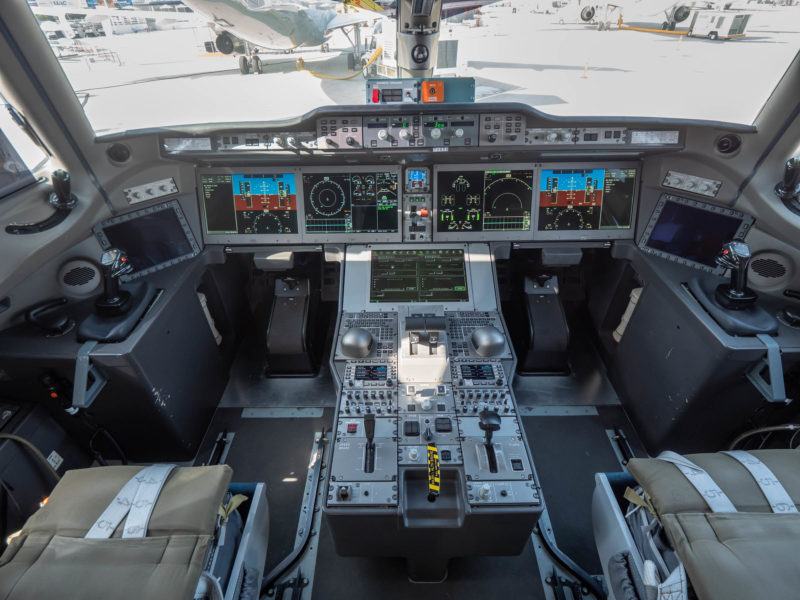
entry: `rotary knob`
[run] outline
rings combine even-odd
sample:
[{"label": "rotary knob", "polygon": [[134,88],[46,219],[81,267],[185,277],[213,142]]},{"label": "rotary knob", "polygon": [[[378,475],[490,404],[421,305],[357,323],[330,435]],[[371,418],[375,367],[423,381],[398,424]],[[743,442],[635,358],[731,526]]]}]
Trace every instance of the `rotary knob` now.
[{"label": "rotary knob", "polygon": [[411,132],[407,129],[401,129],[399,133],[399,137],[404,140],[408,140],[412,138]]},{"label": "rotary knob", "polygon": [[408,453],[408,457],[410,461],[416,461],[418,458],[418,452],[417,448],[411,448]]},{"label": "rotary knob", "polygon": [[282,142],[281,138],[276,136],[272,138],[272,144],[279,147],[283,145]]},{"label": "rotary knob", "polygon": [[378,139],[382,141],[386,141],[390,139],[390,135],[388,131],[386,129],[383,129],[379,130],[377,135]]},{"label": "rotary knob", "polygon": [[464,131],[462,128],[458,128],[453,132],[454,134],[454,136],[460,138],[464,136]]},{"label": "rotary knob", "polygon": [[549,142],[555,142],[559,141],[560,137],[558,133],[556,132],[548,132],[546,135],[546,140]]},{"label": "rotary knob", "polygon": [[442,137],[442,133],[441,129],[435,128],[433,129],[432,129],[430,134],[431,138],[435,139],[439,139]]},{"label": "rotary knob", "polygon": [[295,148],[297,145],[296,138],[292,136],[288,136],[286,139],[286,145],[291,148]]}]

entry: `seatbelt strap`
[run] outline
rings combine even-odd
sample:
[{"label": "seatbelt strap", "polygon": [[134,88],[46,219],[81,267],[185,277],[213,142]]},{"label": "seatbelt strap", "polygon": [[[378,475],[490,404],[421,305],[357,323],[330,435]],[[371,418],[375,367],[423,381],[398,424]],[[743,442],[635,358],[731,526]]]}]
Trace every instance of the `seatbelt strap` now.
[{"label": "seatbelt strap", "polygon": [[797,513],[798,511],[793,500],[773,472],[758,458],[749,452],[741,451],[724,451],[723,453],[735,459],[747,469],[769,503],[773,513]]},{"label": "seatbelt strap", "polygon": [[[113,533],[135,504],[140,503],[144,504],[152,497],[152,502],[147,513],[143,531],[140,536],[126,535],[123,529],[123,537],[143,537],[152,511],[152,504],[154,504],[167,477],[175,465],[153,465],[144,468],[131,478],[124,486],[85,535],[85,539],[109,539]],[[148,486],[148,490],[139,498],[140,489],[145,481],[152,483]],[[137,516],[136,526],[141,526],[141,516]],[[131,524],[129,516],[125,529]],[[153,486],[160,479],[156,491]]]},{"label": "seatbelt strap", "polygon": [[734,513],[738,511],[727,496],[706,471],[689,460],[671,451],[665,451],[655,458],[674,464],[704,499],[713,513]]},{"label": "seatbelt strap", "polygon": [[171,471],[175,468],[175,464],[159,464],[152,466],[147,474],[140,478],[140,483],[122,532],[122,538],[141,538],[145,537],[151,515],[158,497]]}]

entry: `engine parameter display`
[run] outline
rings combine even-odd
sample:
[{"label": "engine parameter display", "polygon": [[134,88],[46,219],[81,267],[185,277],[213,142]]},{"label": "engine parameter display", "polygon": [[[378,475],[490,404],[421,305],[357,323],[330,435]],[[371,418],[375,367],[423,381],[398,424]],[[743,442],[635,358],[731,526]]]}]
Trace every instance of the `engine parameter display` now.
[{"label": "engine parameter display", "polygon": [[540,180],[538,226],[538,231],[561,231],[623,230],[631,228],[636,176],[636,168],[589,168],[585,169],[542,169]]},{"label": "engine parameter display", "polygon": [[460,249],[439,249],[435,250],[372,250],[371,265],[370,302],[460,302],[469,300],[464,251]]},{"label": "engine parameter display", "polygon": [[383,381],[387,379],[388,369],[386,365],[356,365],[355,379],[362,381]]},{"label": "engine parameter display", "polygon": [[482,231],[486,232],[531,231],[531,211],[533,192],[533,171],[529,169],[508,170],[460,171],[439,171],[437,175],[437,232],[463,232]]},{"label": "engine parameter display", "polygon": [[297,205],[297,194],[294,174],[281,173],[273,174],[254,174],[235,173],[231,174],[201,174],[200,185],[204,208],[206,234],[298,234]]},{"label": "engine parameter display", "polygon": [[464,365],[460,365],[461,377],[468,380],[477,380],[482,381],[494,379],[494,372],[491,364],[466,364]]},{"label": "engine parameter display", "polygon": [[396,172],[319,173],[311,172],[303,174],[303,182],[306,232],[311,234],[319,233],[393,233],[398,231],[398,176]]}]

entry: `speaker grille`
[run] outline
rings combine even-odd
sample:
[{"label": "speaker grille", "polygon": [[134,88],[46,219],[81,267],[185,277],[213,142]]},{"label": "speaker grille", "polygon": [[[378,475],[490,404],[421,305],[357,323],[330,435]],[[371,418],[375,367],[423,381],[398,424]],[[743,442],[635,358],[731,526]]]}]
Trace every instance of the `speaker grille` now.
[{"label": "speaker grille", "polygon": [[755,253],[749,266],[748,273],[749,284],[756,289],[773,290],[779,289],[783,286],[787,285],[792,277],[793,265],[789,258],[775,251],[768,250]]},{"label": "speaker grille", "polygon": [[70,286],[79,286],[86,285],[95,278],[97,272],[93,268],[86,266],[72,268],[64,274],[63,279],[64,284]]},{"label": "speaker grille", "polygon": [[785,265],[772,258],[757,258],[752,263],[752,270],[759,275],[766,278],[781,278],[786,275],[787,271]]},{"label": "speaker grille", "polygon": [[60,267],[58,274],[58,282],[63,293],[68,296],[85,296],[91,294],[100,286],[102,278],[101,273],[95,264],[88,260],[80,258],[76,258],[68,261]]}]

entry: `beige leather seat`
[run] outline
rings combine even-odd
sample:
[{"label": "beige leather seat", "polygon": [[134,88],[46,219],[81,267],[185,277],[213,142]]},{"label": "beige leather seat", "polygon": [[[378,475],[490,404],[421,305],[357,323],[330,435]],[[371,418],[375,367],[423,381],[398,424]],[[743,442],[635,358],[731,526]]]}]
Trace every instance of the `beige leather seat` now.
[{"label": "beige leather seat", "polygon": [[174,468],[157,497],[144,537],[122,538],[124,519],[107,539],[85,539],[87,533],[128,482],[144,468],[136,466],[117,466],[68,471],[52,493],[47,504],[28,519],[19,536],[14,538],[0,558],[0,599],[14,600],[51,598],[90,599],[190,599],[195,591],[215,528],[218,510],[230,483],[232,470],[226,466]]},{"label": "beige leather seat", "polygon": [[[642,487],[664,526],[700,600],[751,600],[763,598],[800,598],[800,512],[775,513],[755,478],[739,461],[723,453],[685,455],[691,462],[705,470],[734,506],[737,512],[712,512],[706,500],[675,465],[658,459],[632,459],[627,467]],[[788,494],[796,509],[800,509],[800,452],[792,450],[757,450],[750,453],[767,466]],[[770,486],[773,482],[768,479],[761,484]]]}]

